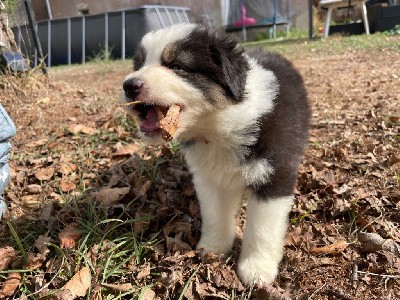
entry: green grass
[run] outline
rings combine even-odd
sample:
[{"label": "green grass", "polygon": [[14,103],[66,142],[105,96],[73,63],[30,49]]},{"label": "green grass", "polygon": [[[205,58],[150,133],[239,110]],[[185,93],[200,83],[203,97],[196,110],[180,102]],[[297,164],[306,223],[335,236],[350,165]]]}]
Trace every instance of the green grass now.
[{"label": "green grass", "polygon": [[289,55],[324,55],[341,54],[350,51],[367,51],[371,50],[378,51],[400,51],[400,40],[399,36],[389,36],[383,33],[376,33],[368,36],[366,35],[339,36],[331,36],[328,38],[316,38],[311,40],[305,37],[300,37],[277,40],[266,40],[244,43],[245,47],[250,48],[260,47],[270,51],[277,52]]},{"label": "green grass", "polygon": [[[71,214],[75,214],[75,220],[78,224],[78,229],[81,233],[78,246],[71,250],[61,249],[56,245],[57,234],[61,229],[61,224],[57,224],[49,233],[53,242],[47,245],[51,252],[47,256],[56,256],[58,260],[62,260],[62,266],[57,275],[58,280],[68,281],[80,268],[87,266],[91,270],[93,286],[98,286],[110,282],[134,282],[131,277],[135,274],[126,267],[130,264],[139,266],[145,262],[149,254],[148,249],[157,242],[157,233],[146,239],[134,233],[131,229],[135,223],[147,220],[152,217],[138,219],[122,220],[118,218],[108,219],[107,214],[107,209],[99,206],[92,202],[83,203],[78,199],[73,199],[68,202],[63,210]],[[21,228],[17,231],[16,226],[8,222],[9,227],[12,234],[12,243],[19,251],[24,260],[27,260],[27,253],[33,250],[33,242],[39,234],[31,224],[30,228]],[[19,288],[19,293],[32,294],[32,286],[27,282],[23,282]],[[101,298],[119,299],[120,295],[112,295],[108,293],[106,288],[99,288],[98,293],[102,294]],[[42,274],[40,270],[17,270],[21,273],[25,274],[24,278]],[[123,295],[139,295],[143,286],[133,286],[131,290]],[[13,270],[0,272],[0,276],[4,279],[7,274]],[[130,204],[137,200],[135,199],[125,207],[128,211]]]}]

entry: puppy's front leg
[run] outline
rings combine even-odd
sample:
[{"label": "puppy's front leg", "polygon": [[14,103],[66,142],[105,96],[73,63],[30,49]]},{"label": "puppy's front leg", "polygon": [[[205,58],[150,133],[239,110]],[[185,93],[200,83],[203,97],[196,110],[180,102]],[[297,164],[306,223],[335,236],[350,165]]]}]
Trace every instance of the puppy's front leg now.
[{"label": "puppy's front leg", "polygon": [[233,245],[236,234],[236,214],[240,206],[242,195],[242,189],[230,189],[219,186],[210,178],[210,180],[196,174],[194,175],[194,183],[199,201],[202,220],[201,233],[201,238],[196,248],[203,251],[203,254],[210,252],[216,254],[225,254],[230,251]]},{"label": "puppy's front leg", "polygon": [[259,199],[254,195],[250,195],[247,210],[247,220],[244,234],[241,254],[239,259],[238,270],[239,276],[245,284],[251,285],[252,283],[256,283],[260,285],[272,282],[277,275],[279,262],[282,260],[285,232],[286,234],[288,216],[293,203],[293,196],[288,196],[269,199]]}]

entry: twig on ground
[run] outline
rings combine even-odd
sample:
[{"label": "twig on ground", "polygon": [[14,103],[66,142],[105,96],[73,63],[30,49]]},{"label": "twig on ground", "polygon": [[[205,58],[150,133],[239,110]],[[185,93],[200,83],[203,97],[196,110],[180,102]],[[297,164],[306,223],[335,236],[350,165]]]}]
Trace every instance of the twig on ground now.
[{"label": "twig on ground", "polygon": [[374,276],[377,276],[385,278],[394,279],[400,279],[400,275],[394,275],[384,274],[380,274],[368,272],[361,271],[357,271],[357,273],[362,274]]},{"label": "twig on ground", "polygon": [[322,286],[318,288],[309,295],[308,299],[311,300],[313,297],[315,295],[324,288],[327,284],[326,281]]},{"label": "twig on ground", "polygon": [[44,290],[48,288],[55,278],[57,278],[59,274],[60,274],[63,269],[65,261],[65,257],[62,257],[62,261],[60,266],[55,275],[44,285],[38,290],[26,296],[29,298],[40,293]]},{"label": "twig on ground", "polygon": [[353,288],[354,288],[358,280],[358,264],[355,262],[353,265],[351,277],[351,280]]}]

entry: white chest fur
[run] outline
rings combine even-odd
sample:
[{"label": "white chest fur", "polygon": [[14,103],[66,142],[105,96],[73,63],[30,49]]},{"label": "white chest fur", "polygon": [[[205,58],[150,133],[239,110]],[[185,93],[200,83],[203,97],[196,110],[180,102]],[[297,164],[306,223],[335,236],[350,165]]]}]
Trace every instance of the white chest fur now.
[{"label": "white chest fur", "polygon": [[215,184],[222,187],[229,188],[233,188],[244,187],[245,182],[242,173],[238,157],[232,149],[222,147],[213,143],[206,144],[198,143],[184,152],[189,167],[194,176],[199,175],[205,178],[207,178]]}]

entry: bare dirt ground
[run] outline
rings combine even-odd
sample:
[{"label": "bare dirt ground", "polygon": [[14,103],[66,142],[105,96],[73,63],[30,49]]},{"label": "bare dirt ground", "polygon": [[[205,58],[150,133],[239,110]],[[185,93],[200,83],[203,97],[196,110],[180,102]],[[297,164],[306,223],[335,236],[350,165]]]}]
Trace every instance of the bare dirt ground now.
[{"label": "bare dirt ground", "polygon": [[[17,79],[3,76],[0,83],[1,101],[17,125],[18,135],[13,139],[14,151],[10,164],[13,171],[12,181],[5,195],[11,211],[0,227],[0,291],[11,298],[70,299],[61,292],[67,281],[76,286],[71,277],[86,267],[90,269],[89,287],[84,288],[83,297],[87,292],[90,299],[118,299],[122,298],[161,299],[400,299],[400,190],[400,47],[356,49],[321,51],[318,45],[298,45],[284,52],[304,76],[313,109],[313,123],[309,146],[301,168],[280,273],[273,286],[264,288],[242,286],[234,271],[240,240],[229,258],[201,257],[193,250],[200,235],[199,210],[190,177],[176,144],[158,148],[144,147],[135,136],[134,126],[118,104],[122,80],[130,70],[130,62],[108,62],[53,69],[48,77],[36,74]],[[20,274],[13,289],[9,287],[10,274]],[[400,45],[400,37],[390,37],[390,44]],[[244,222],[242,213],[238,225],[239,236]]]}]

